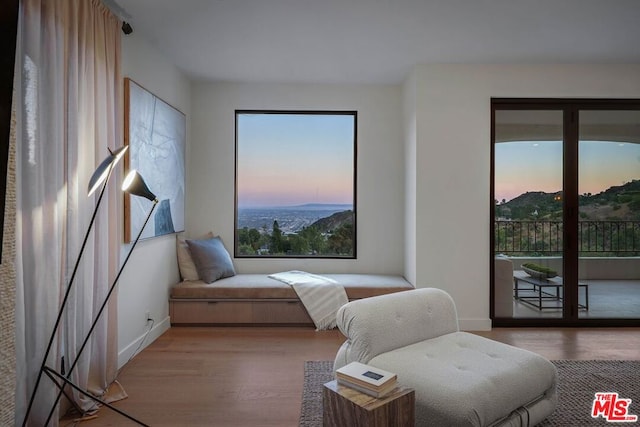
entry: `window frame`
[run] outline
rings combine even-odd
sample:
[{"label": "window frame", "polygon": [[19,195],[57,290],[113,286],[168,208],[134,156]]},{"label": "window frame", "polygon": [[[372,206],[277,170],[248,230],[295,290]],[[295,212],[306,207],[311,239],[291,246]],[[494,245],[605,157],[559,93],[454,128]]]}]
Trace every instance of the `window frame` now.
[{"label": "window frame", "polygon": [[[234,202],[234,240],[233,245],[234,249],[233,253],[235,258],[249,259],[357,259],[357,197],[358,121],[358,110],[282,110],[240,109],[236,109],[234,115]],[[239,230],[238,217],[239,213],[238,198],[238,169],[239,141],[238,136],[240,115],[255,115],[316,115],[351,116],[353,120],[353,155],[352,178],[352,186],[353,198],[352,202],[353,218],[353,241],[352,253],[348,255],[331,254],[323,255],[301,254],[266,254],[262,255],[256,254],[239,254]]]},{"label": "window frame", "polygon": [[[579,206],[578,173],[579,112],[598,110],[629,110],[640,111],[640,99],[624,98],[491,98],[491,128],[490,205],[490,300],[490,316],[495,326],[504,327],[559,326],[563,327],[622,326],[636,326],[640,319],[626,318],[587,318],[578,316],[578,262],[579,256],[577,231]],[[564,117],[563,122],[563,218],[564,228],[563,241],[567,243],[563,252],[563,274],[565,286],[563,288],[563,314],[561,318],[539,318],[495,317],[495,264],[493,260],[495,256],[495,139],[496,135],[495,114],[497,110],[551,110],[563,110]]]}]

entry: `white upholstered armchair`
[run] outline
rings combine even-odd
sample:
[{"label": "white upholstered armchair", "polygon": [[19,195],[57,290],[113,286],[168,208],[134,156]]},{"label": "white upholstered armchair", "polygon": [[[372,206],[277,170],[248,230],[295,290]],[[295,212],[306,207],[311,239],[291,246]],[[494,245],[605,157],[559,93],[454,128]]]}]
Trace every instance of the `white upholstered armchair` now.
[{"label": "white upholstered armchair", "polygon": [[416,424],[422,426],[533,426],[552,413],[556,406],[556,370],[553,364],[537,354],[469,333],[459,331],[455,305],[451,297],[440,289],[424,288],[353,301],[343,306],[337,316],[338,326],[347,339],[336,355],[334,370],[354,360],[396,373],[400,383],[415,389],[416,403]]}]

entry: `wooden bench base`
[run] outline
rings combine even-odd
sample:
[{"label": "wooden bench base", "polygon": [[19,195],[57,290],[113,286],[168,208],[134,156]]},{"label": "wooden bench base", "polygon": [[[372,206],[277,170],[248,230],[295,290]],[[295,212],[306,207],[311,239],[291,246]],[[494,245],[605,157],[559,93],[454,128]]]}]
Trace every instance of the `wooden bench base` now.
[{"label": "wooden bench base", "polygon": [[268,300],[264,299],[260,300],[199,300],[178,299],[169,301],[170,316],[172,325],[208,325],[241,324],[247,325],[260,324],[299,325],[308,325],[313,326],[314,324],[300,300]]},{"label": "wooden bench base", "polygon": [[[169,302],[171,325],[260,325],[264,324],[277,325],[315,325],[291,286],[270,278],[265,274],[239,274],[209,284],[199,281],[180,282],[172,287]],[[332,274],[326,276],[343,285],[348,298],[352,300],[413,289],[412,285],[400,276],[364,274]]]}]

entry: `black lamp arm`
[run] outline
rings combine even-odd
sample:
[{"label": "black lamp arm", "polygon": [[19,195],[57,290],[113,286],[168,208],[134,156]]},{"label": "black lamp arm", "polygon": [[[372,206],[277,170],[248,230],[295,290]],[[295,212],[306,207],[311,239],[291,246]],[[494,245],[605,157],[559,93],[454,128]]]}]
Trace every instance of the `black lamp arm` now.
[{"label": "black lamp arm", "polygon": [[[116,277],[111,285],[109,290],[82,344],[76,355],[75,359],[67,371],[66,377],[67,381],[71,375],[73,370],[78,363],[81,355],[85,348],[107,304],[130,257],[141,236],[141,235],[153,212],[158,202],[157,197],[153,202],[152,208],[146,218],[146,219],[120,268]],[[48,417],[45,423],[45,427],[51,419],[62,394],[62,390],[60,390],[54,403],[53,404]]]}]

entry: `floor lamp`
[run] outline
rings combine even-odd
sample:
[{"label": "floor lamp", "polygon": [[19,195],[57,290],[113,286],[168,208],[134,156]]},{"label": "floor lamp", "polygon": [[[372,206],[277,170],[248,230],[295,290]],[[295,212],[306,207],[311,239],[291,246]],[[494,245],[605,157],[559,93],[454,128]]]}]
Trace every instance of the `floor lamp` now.
[{"label": "floor lamp", "polygon": [[[49,423],[66,385],[70,386],[83,395],[101,404],[133,421],[142,426],[148,425],[140,421],[106,402],[87,392],[69,380],[73,370],[79,361],[82,353],[87,345],[92,334],[102,314],[134,249],[158,202],[157,197],[149,189],[141,175],[135,170],[131,170],[125,179],[122,186],[122,190],[132,195],[143,197],[153,202],[153,204],[126,257],[109,289],[107,294],[91,325],[85,338],[76,355],[75,359],[68,369],[66,376],[62,375],[51,368],[45,366],[44,371],[55,384],[60,388],[56,399],[51,408],[50,412],[46,421],[45,426]],[[61,380],[63,384],[60,383],[56,380]]]},{"label": "floor lamp", "polygon": [[116,165],[124,155],[129,146],[126,145],[113,152],[109,149],[110,154],[103,160],[95,170],[89,181],[88,190],[88,196],[91,196],[102,184],[102,187],[83,241],[71,276],[69,281],[61,304],[58,313],[41,365],[28,405],[22,425],[24,427],[28,420],[43,373],[45,374],[46,362],[51,350],[57,332],[71,291],[81,258],[85,249],[88,238],[93,225],[109,179]]}]

